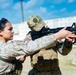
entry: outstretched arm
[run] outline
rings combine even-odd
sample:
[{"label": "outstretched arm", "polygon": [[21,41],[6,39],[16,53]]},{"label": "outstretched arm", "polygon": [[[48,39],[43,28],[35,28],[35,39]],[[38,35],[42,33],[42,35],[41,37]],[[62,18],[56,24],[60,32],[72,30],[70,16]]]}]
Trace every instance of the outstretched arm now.
[{"label": "outstretched arm", "polygon": [[[4,45],[2,46],[5,46],[0,49],[4,49],[1,51],[5,51],[4,54],[3,54],[4,56],[6,51],[8,55],[8,57],[15,57],[20,55],[24,55],[23,54],[27,56],[28,55],[32,54],[33,52],[37,51],[42,48],[46,47],[50,45],[52,48],[53,46],[53,44],[56,43],[57,40],[59,39],[63,39],[64,38],[65,39],[70,33],[72,35],[72,32],[68,31],[64,29],[63,29],[58,32],[54,34],[48,35],[37,39],[33,41],[31,40],[27,40],[23,41],[15,40],[9,43],[7,43]],[[73,35],[73,37],[75,37],[76,39],[76,35]],[[69,38],[70,39],[68,36],[67,40]]]}]

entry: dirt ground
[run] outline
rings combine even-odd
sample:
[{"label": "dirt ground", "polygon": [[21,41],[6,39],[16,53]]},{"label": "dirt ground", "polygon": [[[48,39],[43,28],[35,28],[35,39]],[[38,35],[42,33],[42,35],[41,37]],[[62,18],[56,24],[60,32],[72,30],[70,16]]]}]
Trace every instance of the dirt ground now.
[{"label": "dirt ground", "polygon": [[[62,74],[63,75],[76,75],[76,64],[72,64],[73,59],[76,58],[76,47],[74,47],[70,53],[66,56],[63,56],[59,54],[58,56],[59,58],[59,64]],[[31,57],[27,57],[25,62],[23,64],[23,70],[21,75],[28,75],[29,70],[31,69],[30,58]],[[75,61],[76,61],[76,60],[75,59]]]}]

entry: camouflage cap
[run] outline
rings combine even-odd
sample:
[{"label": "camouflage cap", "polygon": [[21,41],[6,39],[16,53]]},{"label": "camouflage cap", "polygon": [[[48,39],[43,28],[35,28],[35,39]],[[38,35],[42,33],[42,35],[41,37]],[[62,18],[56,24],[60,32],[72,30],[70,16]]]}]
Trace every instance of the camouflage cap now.
[{"label": "camouflage cap", "polygon": [[27,22],[28,26],[36,31],[39,31],[46,25],[44,21],[37,15],[33,15],[31,16],[30,16]]}]

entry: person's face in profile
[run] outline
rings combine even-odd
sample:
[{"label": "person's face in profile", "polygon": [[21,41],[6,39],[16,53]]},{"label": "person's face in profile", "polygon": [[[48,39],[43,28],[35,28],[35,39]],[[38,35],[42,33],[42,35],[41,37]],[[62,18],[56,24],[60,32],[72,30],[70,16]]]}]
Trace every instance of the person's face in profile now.
[{"label": "person's face in profile", "polygon": [[12,24],[11,26],[10,22],[8,22],[5,24],[5,28],[2,30],[0,30],[0,35],[3,39],[4,42],[6,42],[13,39],[14,32],[13,29]]}]

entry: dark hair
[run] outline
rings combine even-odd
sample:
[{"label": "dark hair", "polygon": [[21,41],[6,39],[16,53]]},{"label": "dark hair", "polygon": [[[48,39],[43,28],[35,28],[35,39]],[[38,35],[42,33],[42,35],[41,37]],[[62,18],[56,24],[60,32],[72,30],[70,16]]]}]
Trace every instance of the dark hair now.
[{"label": "dark hair", "polygon": [[2,18],[0,21],[0,30],[3,30],[5,28],[5,24],[8,22],[9,22],[6,18]]}]

